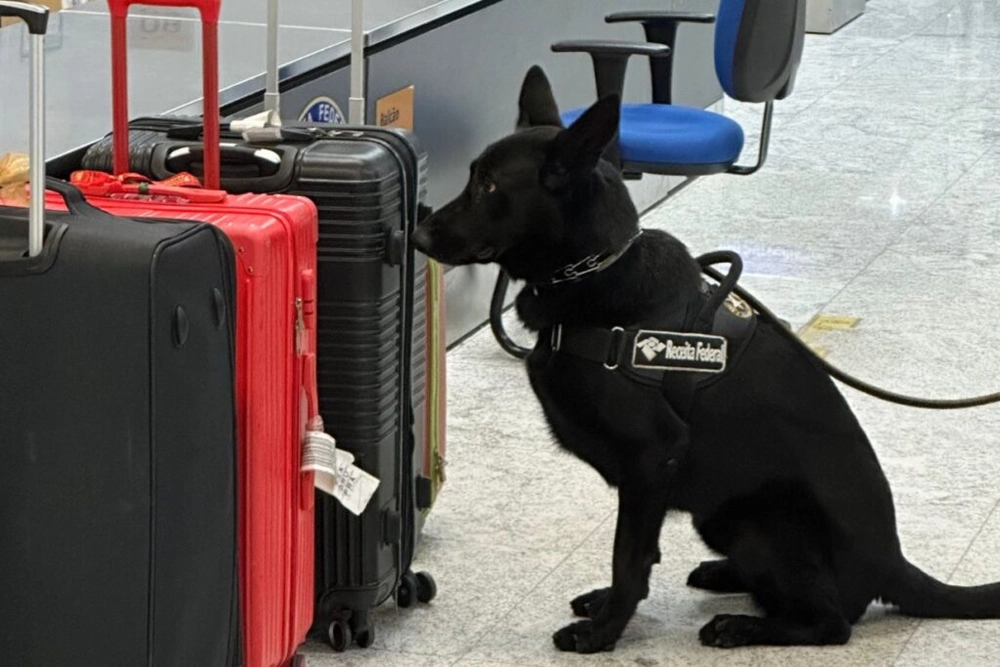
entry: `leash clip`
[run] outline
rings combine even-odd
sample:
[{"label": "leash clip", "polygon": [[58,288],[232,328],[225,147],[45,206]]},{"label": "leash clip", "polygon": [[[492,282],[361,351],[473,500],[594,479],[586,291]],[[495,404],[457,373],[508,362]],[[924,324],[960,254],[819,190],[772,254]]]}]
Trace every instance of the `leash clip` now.
[{"label": "leash clip", "polygon": [[552,329],[550,342],[552,350],[557,353],[560,350],[562,342],[562,336],[563,330],[561,324],[557,324]]}]

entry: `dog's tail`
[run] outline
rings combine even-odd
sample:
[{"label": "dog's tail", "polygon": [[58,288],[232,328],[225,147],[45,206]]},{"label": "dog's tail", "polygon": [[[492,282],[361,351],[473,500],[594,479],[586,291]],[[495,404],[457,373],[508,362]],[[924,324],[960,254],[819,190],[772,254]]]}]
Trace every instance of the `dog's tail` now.
[{"label": "dog's tail", "polygon": [[946,584],[937,580],[903,558],[897,571],[890,579],[881,598],[885,601],[898,607],[901,613],[913,617],[971,619],[1000,618],[1000,582],[976,586],[958,586]]}]

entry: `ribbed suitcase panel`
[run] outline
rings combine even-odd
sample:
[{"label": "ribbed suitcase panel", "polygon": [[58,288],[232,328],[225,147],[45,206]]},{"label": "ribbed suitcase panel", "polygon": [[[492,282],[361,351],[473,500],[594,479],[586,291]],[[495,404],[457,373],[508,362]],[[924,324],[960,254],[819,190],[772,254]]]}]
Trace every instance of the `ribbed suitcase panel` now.
[{"label": "ribbed suitcase panel", "polygon": [[[412,201],[405,202],[401,168],[391,153],[374,142],[320,141],[303,150],[302,171],[293,192],[313,198],[320,212],[319,270],[320,274],[318,342],[320,405],[328,430],[338,439],[338,446],[354,454],[358,465],[382,481],[366,512],[358,518],[333,501],[318,502],[317,594],[322,610],[369,609],[391,596],[400,573],[396,572],[403,507],[414,499],[400,497],[402,429],[410,426],[400,424],[400,267],[387,262],[387,242],[392,232],[400,230]],[[414,309],[412,325],[412,394],[416,450],[402,453],[414,459],[408,470],[420,471],[425,437],[426,361],[426,260],[419,256],[414,266]],[[421,183],[426,183],[426,158],[420,166]]]}]

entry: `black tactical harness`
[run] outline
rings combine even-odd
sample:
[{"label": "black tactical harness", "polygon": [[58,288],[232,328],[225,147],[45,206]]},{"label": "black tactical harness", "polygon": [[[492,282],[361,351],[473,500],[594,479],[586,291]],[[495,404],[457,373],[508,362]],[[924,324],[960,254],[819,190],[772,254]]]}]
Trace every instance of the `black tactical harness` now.
[{"label": "black tactical harness", "polygon": [[718,286],[702,281],[700,308],[696,305],[668,321],[659,321],[627,327],[608,328],[555,326],[542,334],[542,341],[554,353],[567,354],[601,364],[609,372],[617,372],[634,382],[662,389],[668,401],[682,419],[686,418],[698,389],[721,379],[746,348],[756,329],[757,317],[752,308],[733,293],[742,271],[742,260],[735,252],[719,251],[700,256],[697,260],[702,267],[723,263],[730,263],[730,270]]}]

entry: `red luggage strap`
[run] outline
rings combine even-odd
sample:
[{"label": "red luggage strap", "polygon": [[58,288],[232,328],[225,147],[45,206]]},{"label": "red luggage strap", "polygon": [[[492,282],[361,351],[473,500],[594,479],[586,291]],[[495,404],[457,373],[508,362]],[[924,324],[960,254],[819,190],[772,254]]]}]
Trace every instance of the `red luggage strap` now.
[{"label": "red luggage strap", "polygon": [[131,198],[140,198],[163,201],[180,201],[192,203],[216,203],[224,201],[228,195],[225,191],[204,189],[197,177],[185,171],[162,181],[155,181],[138,173],[127,173],[116,176],[101,171],[81,170],[71,173],[70,182],[82,191],[85,196],[96,197]]}]

